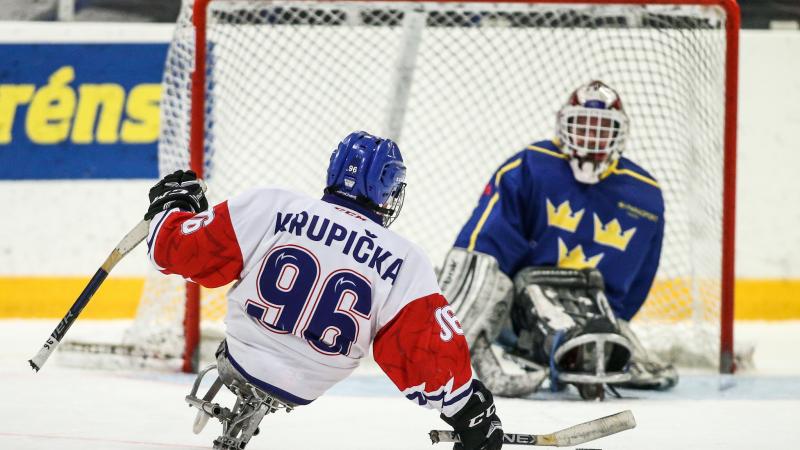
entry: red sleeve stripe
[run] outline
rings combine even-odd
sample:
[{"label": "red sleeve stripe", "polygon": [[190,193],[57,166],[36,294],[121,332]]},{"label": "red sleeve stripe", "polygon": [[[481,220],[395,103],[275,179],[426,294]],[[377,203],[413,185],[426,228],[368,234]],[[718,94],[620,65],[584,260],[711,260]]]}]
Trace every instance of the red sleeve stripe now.
[{"label": "red sleeve stripe", "polygon": [[219,287],[237,279],[240,275],[243,263],[243,258],[227,206],[227,201],[217,205],[212,209],[196,214],[173,209],[154,218],[155,223],[151,225],[151,233],[149,254],[151,261],[163,274],[178,274],[205,287]]},{"label": "red sleeve stripe", "polygon": [[375,360],[392,381],[406,397],[422,406],[439,409],[443,412],[459,409],[469,396],[471,389],[472,372],[468,346],[462,333],[442,328],[449,325],[437,321],[436,312],[450,306],[441,294],[436,293],[415,300],[407,304],[377,333],[373,346],[373,355]]}]

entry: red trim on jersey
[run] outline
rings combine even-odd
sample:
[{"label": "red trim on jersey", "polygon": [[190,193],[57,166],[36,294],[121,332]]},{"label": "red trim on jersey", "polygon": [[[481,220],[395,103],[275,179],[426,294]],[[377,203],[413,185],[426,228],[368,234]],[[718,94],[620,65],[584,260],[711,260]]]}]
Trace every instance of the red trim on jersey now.
[{"label": "red trim on jersey", "polygon": [[182,226],[195,217],[195,213],[179,212],[170,214],[161,225],[151,249],[154,261],[163,268],[162,272],[166,274],[179,274],[205,287],[219,287],[239,278],[243,265],[242,254],[230,218],[227,202],[214,206],[212,218],[202,221],[202,225]]},{"label": "red trim on jersey", "polygon": [[394,383],[401,391],[425,383],[425,392],[435,392],[453,379],[452,392],[471,382],[472,374],[468,345],[463,335],[456,335],[448,341],[441,340],[442,329],[435,317],[435,310],[449,304],[441,294],[432,294],[410,302],[388,323],[378,332],[373,345],[374,359]]}]

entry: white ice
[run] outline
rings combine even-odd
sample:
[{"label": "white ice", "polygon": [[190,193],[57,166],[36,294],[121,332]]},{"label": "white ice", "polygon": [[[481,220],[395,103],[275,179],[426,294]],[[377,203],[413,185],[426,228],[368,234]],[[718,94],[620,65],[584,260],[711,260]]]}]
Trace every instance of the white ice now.
[{"label": "white ice", "polygon": [[[639,425],[634,429],[579,446],[583,448],[611,450],[688,449],[762,449],[779,450],[800,448],[800,323],[737,324],[737,336],[756,345],[756,369],[727,378],[708,372],[683,373],[680,383],[672,392],[649,393],[623,391],[624,399],[608,399],[603,402],[583,402],[574,392],[537,394],[534,399],[497,399],[497,407],[507,432],[544,433],[626,409],[632,410]],[[26,363],[39,349],[57,321],[0,321],[0,328],[0,449],[126,450],[211,448],[211,443],[221,430],[221,424],[212,420],[200,435],[191,434],[194,412],[183,401],[194,379],[192,375],[129,371],[103,371],[62,367],[56,354],[37,374]],[[368,365],[315,402],[292,412],[267,416],[261,424],[261,434],[253,438],[247,448],[252,450],[267,449],[432,449],[427,431],[446,427],[434,411],[423,409],[406,400],[374,366]],[[69,335],[87,336],[119,331],[120,324],[79,320]],[[217,397],[221,400],[232,404],[231,397]]]}]

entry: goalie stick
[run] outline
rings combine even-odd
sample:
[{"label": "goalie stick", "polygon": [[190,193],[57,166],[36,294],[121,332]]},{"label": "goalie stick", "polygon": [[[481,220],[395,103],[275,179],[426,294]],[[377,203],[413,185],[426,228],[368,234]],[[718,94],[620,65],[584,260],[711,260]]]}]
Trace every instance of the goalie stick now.
[{"label": "goalie stick", "polygon": [[[90,280],[84,289],[62,319],[55,328],[42,347],[36,355],[28,361],[31,366],[36,372],[40,370],[84,308],[116,264],[142,241],[148,235],[150,220],[141,220],[132,230],[126,234]],[[203,191],[207,189],[203,180],[198,180]]]},{"label": "goalie stick", "polygon": [[[635,427],[636,423],[633,414],[629,409],[615,414],[572,426],[565,429],[548,434],[537,435],[533,434],[527,434],[505,433],[503,437],[503,444],[520,445],[549,446],[559,447],[573,446],[611,435]],[[444,430],[432,430],[429,434],[433,444],[441,442],[461,442],[457,434],[452,431]]]}]

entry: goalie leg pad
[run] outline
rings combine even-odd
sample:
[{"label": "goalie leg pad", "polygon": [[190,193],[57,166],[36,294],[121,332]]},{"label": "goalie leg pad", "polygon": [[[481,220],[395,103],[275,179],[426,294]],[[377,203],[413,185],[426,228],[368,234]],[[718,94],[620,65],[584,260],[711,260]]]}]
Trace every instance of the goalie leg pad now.
[{"label": "goalie leg pad", "polygon": [[677,371],[673,365],[664,362],[655,354],[647,350],[633,331],[628,321],[620,320],[618,322],[621,332],[632,343],[633,353],[629,367],[629,372],[632,378],[627,382],[620,385],[627,388],[638,389],[668,390],[677,385],[679,378]]},{"label": "goalie leg pad", "polygon": [[520,271],[514,280],[516,293],[512,315],[512,322],[519,337],[517,350],[523,355],[541,364],[550,364],[551,376],[561,382],[572,383],[620,383],[628,380],[631,376],[624,372],[631,355],[631,344],[620,332],[615,317],[604,295],[602,275],[595,269],[576,270],[548,267],[529,267]]},{"label": "goalie leg pad", "polygon": [[494,257],[478,252],[470,252],[461,248],[454,248],[448,253],[438,280],[443,294],[452,306],[462,325],[467,342],[471,348],[479,335],[485,334],[490,343],[496,339],[508,318],[513,296],[513,283],[499,268],[497,261]]},{"label": "goalie leg pad", "polygon": [[536,391],[546,376],[546,368],[530,363],[516,360],[498,345],[493,344],[504,327],[509,327],[509,314],[513,296],[513,282],[500,270],[496,258],[479,252],[469,252],[460,248],[453,248],[448,254],[438,280],[443,293],[453,307],[454,311],[459,319],[471,352],[473,366],[477,375],[496,396],[517,397],[525,396]]},{"label": "goalie leg pad", "polygon": [[486,386],[494,395],[508,397],[524,397],[536,391],[547,376],[546,368],[531,362],[517,359],[499,346],[489,342],[484,334],[477,338],[471,351],[473,365],[476,373]]}]

